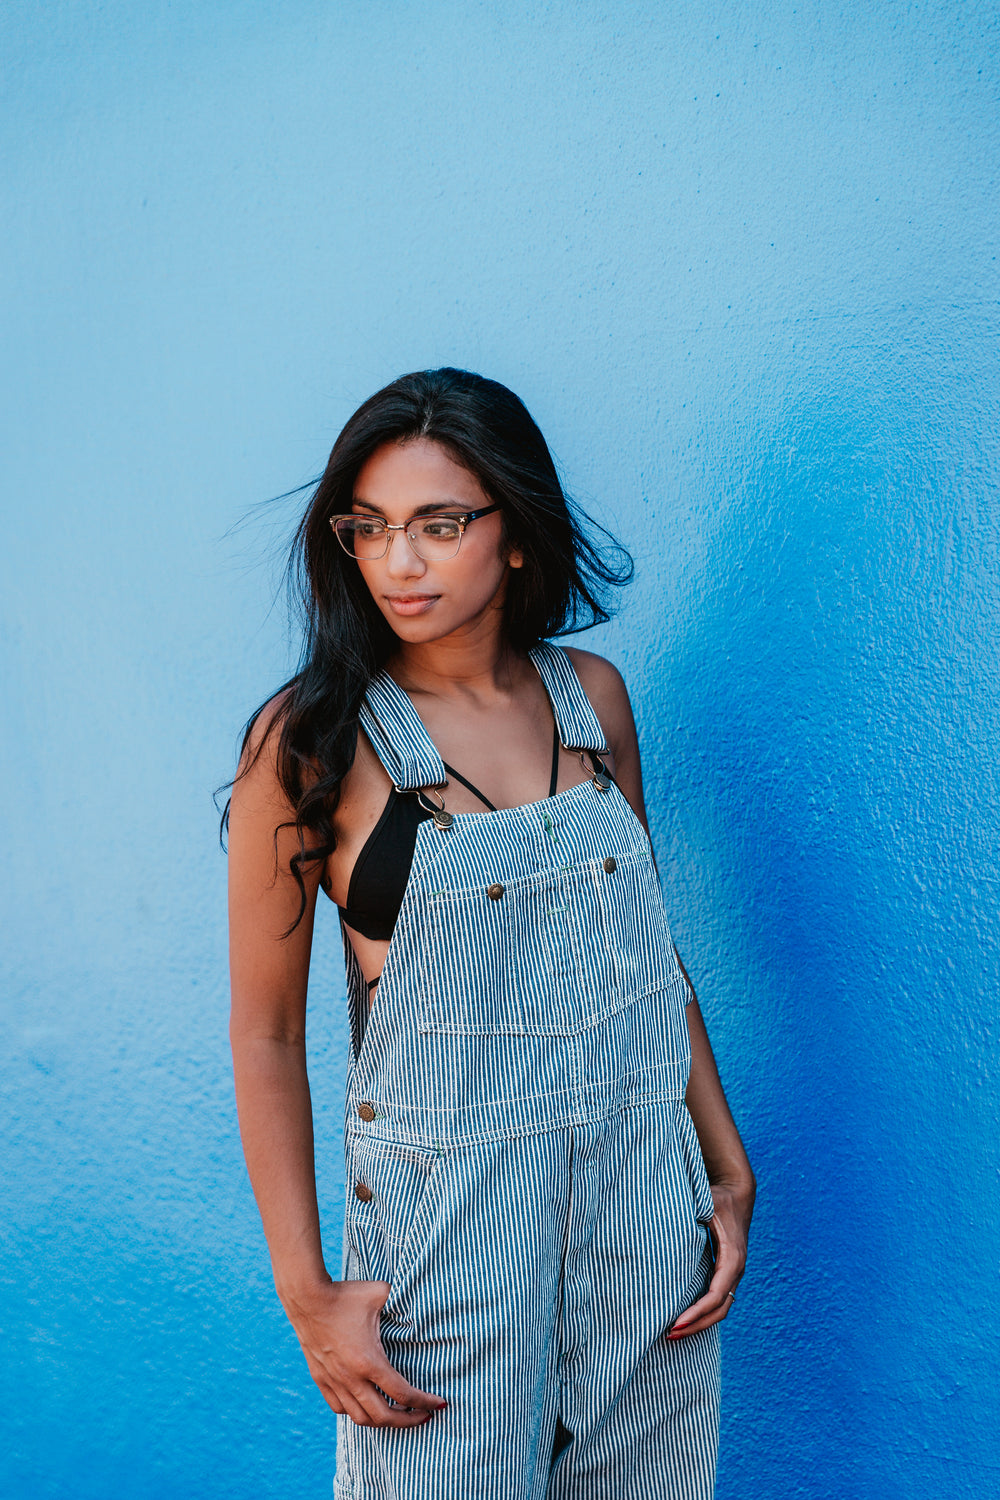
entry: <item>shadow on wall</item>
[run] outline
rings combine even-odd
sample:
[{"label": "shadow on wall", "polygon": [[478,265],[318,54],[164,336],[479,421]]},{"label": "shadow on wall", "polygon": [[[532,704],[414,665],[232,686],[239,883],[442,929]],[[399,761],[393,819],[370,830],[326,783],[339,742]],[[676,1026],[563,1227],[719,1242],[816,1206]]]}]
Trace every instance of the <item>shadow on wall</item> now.
[{"label": "shadow on wall", "polygon": [[[698,746],[699,782],[679,791],[714,826],[715,870],[705,899],[725,916],[714,937],[731,953],[748,954],[750,973],[722,972],[716,990],[729,994],[727,1050],[747,1048],[731,1071],[752,1076],[741,1107],[762,1187],[762,1221],[747,1289],[753,1297],[752,1342],[733,1341],[730,1421],[752,1416],[761,1482],[755,1494],[868,1495],[874,1473],[894,1482],[896,1495],[925,1494],[908,1461],[952,1465],[983,1440],[944,1420],[949,1397],[987,1373],[965,1310],[977,1300],[974,1262],[955,1245],[977,1204],[974,1178],[987,1123],[982,1085],[987,998],[998,981],[997,939],[976,884],[996,879],[996,785],[990,746],[996,743],[997,685],[991,643],[997,570],[983,453],[963,414],[983,404],[966,400],[959,379],[943,390],[932,348],[907,371],[885,347],[850,357],[804,401],[763,411],[749,440],[739,433],[720,470],[729,497],[689,610],[690,634],[674,646],[663,675]],[[934,1342],[915,1311],[933,1307]],[[804,1488],[788,1490],[788,1475],[798,1470]],[[891,1434],[884,1429],[887,1409],[899,1414]],[[740,1433],[745,1474],[749,1439]]]}]

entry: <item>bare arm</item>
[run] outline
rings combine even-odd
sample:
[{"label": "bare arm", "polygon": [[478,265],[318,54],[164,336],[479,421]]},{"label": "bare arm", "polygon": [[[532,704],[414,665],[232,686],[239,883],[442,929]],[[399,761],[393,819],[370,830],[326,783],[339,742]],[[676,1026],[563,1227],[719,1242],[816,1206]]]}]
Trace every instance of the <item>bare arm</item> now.
[{"label": "bare arm", "polygon": [[[716,1257],[712,1280],[705,1294],[675,1322],[670,1336],[675,1338],[694,1333],[725,1317],[745,1268],[748,1234],[756,1190],[756,1181],[727,1102],[693,986],[678,953],[678,960],[691,997],[686,1008],[692,1062],[685,1099],[698,1135],[716,1210],[710,1225]],[[639,747],[634,720],[625,685],[616,669],[601,658],[573,650],[572,657],[607,736],[617,782],[648,834],[648,824],[644,805]]]},{"label": "bare arm", "polygon": [[264,1224],[277,1288],[282,1298],[325,1278],[313,1167],[312,1115],[305,1061],[306,994],[317,880],[311,878],[306,915],[290,939],[280,937],[298,910],[298,893],[287,864],[297,844],[293,830],[274,831],[291,813],[278,783],[267,747],[252,770],[236,782],[233,790],[229,834],[229,892],[231,1011],[230,1032],[241,1134],[249,1172]]},{"label": "bare arm", "polygon": [[678,1338],[698,1331],[727,1316],[735,1290],[745,1271],[748,1235],[756,1193],[756,1181],[724,1094],[707,1031],[690,979],[678,953],[678,961],[692,997],[686,1008],[692,1060],[685,1099],[697,1132],[713,1197],[714,1211],[710,1226],[716,1258],[712,1279],[704,1295],[675,1321],[669,1337]]},{"label": "bare arm", "polygon": [[[288,938],[282,937],[299,911],[299,893],[287,863],[299,844],[294,828],[274,831],[292,815],[277,778],[271,745],[267,743],[254,766],[234,784],[230,816],[229,853],[230,956],[232,1000],[230,1029],[241,1134],[250,1177],[269,1246],[276,1289],[299,1338],[311,1373],[331,1407],[362,1425],[410,1426],[425,1420],[442,1402],[408,1385],[386,1361],[379,1335],[379,1313],[391,1289],[383,1282],[334,1283],[326,1270],[322,1249],[313,1159],[313,1121],[306,1065],[306,998],[312,933],[320,871],[317,865],[307,877],[307,907],[302,921]],[[400,1404],[390,1408],[380,1390]]]}]

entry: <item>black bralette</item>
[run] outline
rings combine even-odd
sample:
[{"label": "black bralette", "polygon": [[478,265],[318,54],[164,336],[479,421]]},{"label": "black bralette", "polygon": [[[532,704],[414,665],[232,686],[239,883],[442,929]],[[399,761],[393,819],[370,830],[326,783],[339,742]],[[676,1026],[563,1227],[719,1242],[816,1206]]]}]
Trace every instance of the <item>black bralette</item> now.
[{"label": "black bralette", "polygon": [[[413,859],[418,825],[432,814],[420,804],[414,792],[400,792],[392,786],[382,813],[357,858],[349,884],[347,904],[339,909],[346,924],[366,938],[377,940],[390,940],[400,910]],[[559,735],[555,725],[549,796],[555,795],[558,773]],[[494,805],[460,773],[445,763],[445,770],[469,789],[493,812],[497,811]]]}]

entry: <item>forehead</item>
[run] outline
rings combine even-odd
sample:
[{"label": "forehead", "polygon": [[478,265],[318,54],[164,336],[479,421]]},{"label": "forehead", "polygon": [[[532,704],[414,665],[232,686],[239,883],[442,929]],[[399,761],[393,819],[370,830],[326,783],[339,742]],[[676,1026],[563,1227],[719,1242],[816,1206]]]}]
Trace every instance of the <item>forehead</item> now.
[{"label": "forehead", "polygon": [[455,504],[469,508],[486,503],[484,492],[475,477],[466,469],[440,444],[425,438],[387,444],[377,450],[360,469],[354,485],[355,502],[367,502],[388,514],[391,508],[409,512],[429,504]]}]

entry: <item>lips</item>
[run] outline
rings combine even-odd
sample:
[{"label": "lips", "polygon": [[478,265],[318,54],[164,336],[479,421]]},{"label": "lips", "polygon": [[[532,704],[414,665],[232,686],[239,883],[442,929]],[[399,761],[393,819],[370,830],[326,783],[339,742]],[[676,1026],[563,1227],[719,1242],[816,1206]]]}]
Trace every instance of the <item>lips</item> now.
[{"label": "lips", "polygon": [[385,594],[386,602],[394,613],[401,616],[412,616],[421,614],[430,609],[440,596],[418,593]]}]

